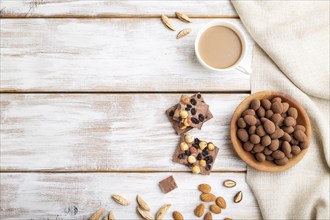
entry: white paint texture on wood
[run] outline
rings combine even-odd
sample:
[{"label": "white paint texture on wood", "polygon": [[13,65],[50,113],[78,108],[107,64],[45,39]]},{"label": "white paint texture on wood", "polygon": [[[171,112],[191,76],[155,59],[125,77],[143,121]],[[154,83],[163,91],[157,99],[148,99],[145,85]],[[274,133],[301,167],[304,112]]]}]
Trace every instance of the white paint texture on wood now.
[{"label": "white paint texture on wood", "polygon": [[[171,159],[176,147],[179,143],[179,136],[175,134],[164,112],[168,108],[179,102],[180,94],[1,94],[1,171],[30,171],[45,170],[70,171],[189,171],[187,167],[172,162]],[[220,149],[214,169],[218,171],[246,171],[246,166],[236,155],[231,146],[229,134],[229,125],[232,113],[238,105],[248,94],[204,94],[205,100],[209,105],[214,118],[205,123],[201,131],[195,130],[191,133],[195,136],[215,143]]]},{"label": "white paint texture on wood", "polygon": [[[212,191],[215,195],[225,197],[227,204],[227,208],[222,210],[221,215],[213,215],[214,219],[223,219],[226,217],[230,217],[234,219],[261,219],[261,217],[253,195],[250,190],[245,181],[245,173],[213,173],[208,177],[186,173],[174,173],[173,175],[179,187],[168,194],[163,194],[159,188],[158,182],[173,173],[66,173],[60,174],[48,173],[1,173],[1,219],[86,219],[94,212],[102,207],[114,211],[117,220],[123,219],[127,220],[134,219],[139,219],[135,211],[136,203],[135,198],[138,193],[151,206],[151,213],[154,217],[156,212],[163,204],[168,203],[172,205],[164,219],[172,219],[171,215],[174,210],[178,210],[184,215],[185,219],[198,219],[193,213],[194,208],[202,202],[199,199],[200,192],[196,189],[199,183],[209,183],[212,187]],[[120,194],[133,202],[130,206],[120,206],[110,199],[111,194]],[[222,186],[222,182],[227,179],[233,179],[238,183],[236,187],[229,189]],[[243,193],[243,200],[237,204],[233,202],[234,194],[241,190]],[[74,214],[74,207],[76,207],[76,214]],[[208,207],[210,203],[206,205]]]},{"label": "white paint texture on wood", "polygon": [[118,0],[65,0],[1,0],[1,16],[4,17],[153,17],[158,16],[161,14],[166,14],[173,17],[175,11],[181,11],[186,13],[192,17],[237,17],[237,15],[229,0],[208,0],[204,1],[184,0],[159,1],[151,0],[137,1],[139,0],[130,0],[126,1]]},{"label": "white paint texture on wood", "polygon": [[[194,19],[193,23],[187,24],[175,19],[171,19],[178,30],[188,27],[192,27],[192,32],[184,38],[176,40],[176,33],[165,28],[159,19],[154,18],[150,19],[1,19],[1,68],[1,91],[123,91],[127,92],[138,91],[250,91],[250,77],[236,70],[220,73],[207,70],[199,64],[194,52],[194,40],[198,31],[202,26],[211,21],[210,19]],[[249,67],[252,58],[251,51],[254,43],[248,36],[248,54],[242,66]],[[233,22],[242,27],[239,19],[229,19]]]}]

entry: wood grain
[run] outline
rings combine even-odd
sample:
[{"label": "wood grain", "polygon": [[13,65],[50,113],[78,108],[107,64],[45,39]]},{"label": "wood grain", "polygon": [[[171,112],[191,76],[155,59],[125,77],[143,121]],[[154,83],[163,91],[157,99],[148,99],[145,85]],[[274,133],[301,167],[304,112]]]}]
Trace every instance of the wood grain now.
[{"label": "wood grain", "polygon": [[[65,171],[189,171],[186,167],[172,162],[172,157],[179,140],[165,114],[166,109],[179,102],[180,94],[1,94],[1,171],[38,171],[42,170]],[[218,171],[246,171],[246,166],[235,154],[231,147],[229,135],[229,125],[232,113],[238,104],[248,95],[246,94],[205,94],[204,98],[209,105],[214,117],[204,125],[201,131],[195,130],[191,133],[198,137],[214,143],[221,148],[214,169]]]},{"label": "wood grain", "polygon": [[[91,92],[100,91],[123,92],[146,91],[150,92],[169,91],[175,92],[186,91],[250,91],[250,77],[236,70],[220,73],[213,72],[202,67],[198,62],[194,52],[194,40],[198,31],[202,26],[211,21],[211,19],[195,19],[191,25],[172,19],[174,24],[178,30],[188,27],[192,28],[192,32],[187,36],[179,40],[175,39],[177,33],[169,30],[161,23],[160,19],[1,19],[1,65],[0,69],[1,73],[1,91],[14,92],[26,91],[31,92],[71,91],[80,92]],[[254,42],[248,36],[248,55],[242,66],[249,68],[252,57],[251,53]],[[238,19],[229,19],[233,22],[243,27]]]},{"label": "wood grain", "polygon": [[181,0],[159,1],[151,0],[137,1],[131,0],[127,1],[103,0],[24,0],[1,0],[1,16],[4,17],[81,17],[157,17],[161,14],[166,14],[173,17],[175,11],[181,11],[186,13],[193,17],[237,17],[237,15],[229,0],[195,1],[191,0],[187,1]]},{"label": "wood grain", "polygon": [[[173,204],[164,219],[171,219],[171,214],[174,210],[178,210],[184,215],[185,219],[197,219],[193,214],[194,209],[200,202],[199,197],[200,193],[197,189],[198,184],[203,183],[211,184],[214,194],[223,196],[227,202],[227,208],[223,210],[221,214],[213,217],[217,219],[228,217],[235,219],[261,219],[258,207],[253,195],[249,188],[245,182],[245,173],[214,173],[207,177],[185,173],[175,173],[173,175],[179,187],[168,194],[163,194],[158,185],[159,181],[173,174],[171,173],[75,173],[56,174],[34,173],[1,173],[1,219],[86,219],[94,212],[103,207],[108,210],[113,210],[117,219],[139,219],[135,211],[136,203],[135,198],[138,193],[150,206],[152,215],[154,216],[159,207],[166,203]],[[129,207],[117,205],[110,197],[113,194],[119,194],[131,200],[132,204]],[[227,179],[234,179],[238,184],[235,188],[230,189],[222,187],[222,182]],[[233,202],[233,198],[236,192],[243,191],[243,200],[237,204]]]}]

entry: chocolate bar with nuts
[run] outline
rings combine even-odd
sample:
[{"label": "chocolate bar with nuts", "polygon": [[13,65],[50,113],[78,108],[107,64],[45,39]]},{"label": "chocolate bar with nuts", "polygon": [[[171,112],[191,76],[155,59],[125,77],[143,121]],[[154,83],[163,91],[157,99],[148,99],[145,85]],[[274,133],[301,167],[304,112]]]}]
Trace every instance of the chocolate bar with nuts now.
[{"label": "chocolate bar with nuts", "polygon": [[[181,122],[177,121],[173,119],[174,113],[177,108],[179,104],[173,106],[167,110],[166,109],[166,114],[168,118],[172,125],[172,126],[178,135],[180,135],[189,131],[194,128],[190,126],[186,126]],[[213,116],[212,113],[208,110],[206,114],[205,122],[209,120],[214,117]]]},{"label": "chocolate bar with nuts", "polygon": [[195,174],[209,175],[213,167],[216,158],[219,151],[219,148],[215,146],[212,142],[208,142],[197,139],[188,134],[184,134],[186,135],[181,135],[180,142],[173,156],[173,161],[187,166],[191,168],[192,172]]},{"label": "chocolate bar with nuts", "polygon": [[186,126],[190,126],[196,128],[201,129],[202,126],[206,118],[206,115],[209,110],[209,105],[206,104],[201,94],[199,93],[198,93],[190,97],[186,95],[182,95],[180,101],[177,108],[174,113],[173,118],[173,119],[182,123]]},{"label": "chocolate bar with nuts", "polygon": [[169,176],[169,177],[159,182],[159,185],[163,193],[165,193],[165,194],[175,189],[176,187],[177,189],[177,185],[173,177],[174,176]]}]

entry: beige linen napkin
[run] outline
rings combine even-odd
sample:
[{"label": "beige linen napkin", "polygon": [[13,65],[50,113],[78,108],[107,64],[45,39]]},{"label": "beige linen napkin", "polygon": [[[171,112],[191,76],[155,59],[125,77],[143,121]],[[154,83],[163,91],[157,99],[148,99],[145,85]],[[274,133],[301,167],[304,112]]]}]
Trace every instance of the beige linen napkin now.
[{"label": "beige linen napkin", "polygon": [[243,1],[231,0],[243,23],[258,45],[254,49],[252,66],[253,72],[251,77],[252,85],[252,93],[264,90],[278,90],[288,94],[301,103],[306,110],[311,120],[313,136],[309,150],[301,162],[289,170],[278,173],[261,172],[249,167],[247,171],[247,181],[255,195],[261,210],[264,219],[330,219],[329,208],[329,181],[330,177],[329,132],[329,1]]}]

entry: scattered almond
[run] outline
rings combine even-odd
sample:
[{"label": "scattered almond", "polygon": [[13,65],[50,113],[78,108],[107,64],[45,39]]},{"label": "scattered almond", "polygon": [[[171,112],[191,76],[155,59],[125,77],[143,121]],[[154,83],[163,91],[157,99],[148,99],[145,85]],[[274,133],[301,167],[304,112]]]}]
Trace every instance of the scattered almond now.
[{"label": "scattered almond", "polygon": [[211,191],[211,186],[207,184],[200,184],[198,187],[199,190],[204,193],[210,193]]},{"label": "scattered almond", "polygon": [[235,201],[233,202],[238,203],[242,200],[243,196],[242,191],[240,191],[235,195],[234,200]]},{"label": "scattered almond", "polygon": [[104,220],[115,220],[115,217],[113,211],[111,210],[108,214],[108,215],[104,217]]},{"label": "scattered almond", "polygon": [[117,203],[121,205],[126,206],[130,205],[130,201],[119,195],[112,195],[112,199]]},{"label": "scattered almond", "polygon": [[216,203],[220,208],[225,209],[226,207],[226,202],[224,198],[220,196],[216,199]]},{"label": "scattered almond", "polygon": [[184,14],[179,12],[175,12],[175,13],[177,17],[178,18],[182,21],[185,22],[189,22],[190,24],[191,20],[186,14]]},{"label": "scattered almond", "polygon": [[181,30],[178,34],[176,38],[179,39],[187,35],[191,32],[191,29],[190,28],[186,28],[186,29]]},{"label": "scattered almond", "polygon": [[93,214],[89,219],[90,220],[97,220],[102,216],[105,211],[105,208],[102,208],[100,209]]},{"label": "scattered almond", "polygon": [[161,15],[161,19],[165,26],[174,31],[175,31],[175,28],[174,27],[170,22],[169,18],[165,15]]},{"label": "scattered almond", "polygon": [[228,180],[224,181],[223,185],[228,188],[232,188],[236,186],[236,182],[232,180]]},{"label": "scattered almond", "polygon": [[194,213],[197,217],[200,217],[204,214],[205,206],[203,203],[199,205],[195,208]]},{"label": "scattered almond", "polygon": [[143,209],[138,206],[136,208],[139,215],[145,220],[153,220],[153,218],[148,211],[143,210]]},{"label": "scattered almond", "polygon": [[214,202],[216,200],[216,196],[210,193],[204,193],[200,195],[200,199],[205,202]]},{"label": "scattered almond", "polygon": [[212,204],[210,207],[210,211],[211,211],[216,214],[220,214],[221,212],[221,208],[215,204]]},{"label": "scattered almond", "polygon": [[171,204],[166,204],[164,205],[160,208],[156,214],[156,220],[162,220],[168,210],[171,206]]},{"label": "scattered almond", "polygon": [[204,220],[212,220],[213,218],[212,219],[212,215],[209,211],[204,217]]},{"label": "scattered almond", "polygon": [[172,214],[172,215],[174,219],[175,220],[184,220],[184,219],[183,215],[179,212],[178,211],[174,211]]},{"label": "scattered almond", "polygon": [[150,208],[148,204],[138,195],[137,195],[136,199],[139,206],[143,209],[147,211],[150,211]]}]

